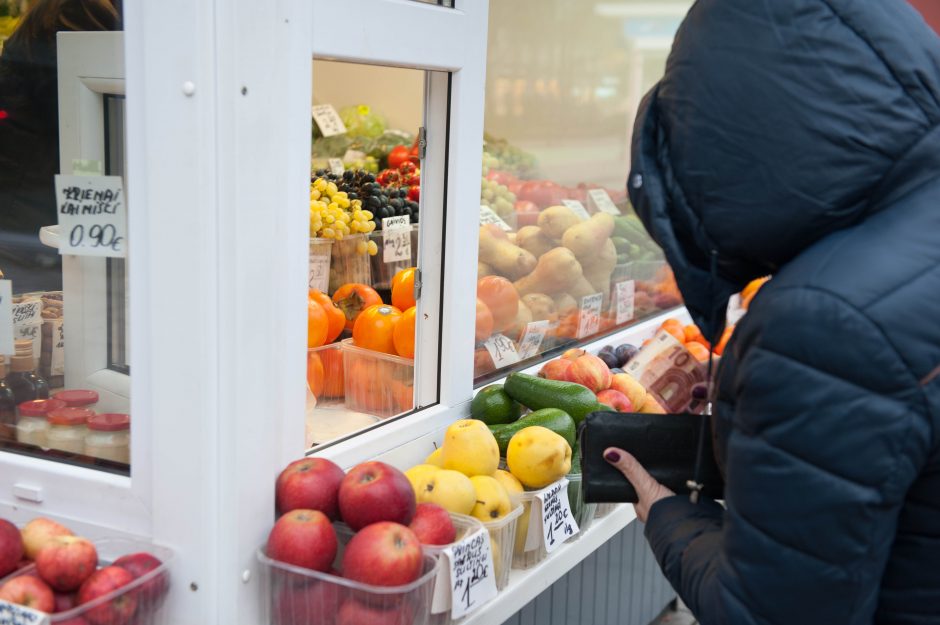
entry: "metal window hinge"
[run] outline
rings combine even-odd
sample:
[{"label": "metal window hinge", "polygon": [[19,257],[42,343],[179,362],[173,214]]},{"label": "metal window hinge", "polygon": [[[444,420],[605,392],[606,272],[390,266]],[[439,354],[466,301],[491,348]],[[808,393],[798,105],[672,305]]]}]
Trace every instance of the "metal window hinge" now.
[{"label": "metal window hinge", "polygon": [[418,155],[420,160],[424,160],[426,156],[427,140],[425,127],[419,127],[418,132],[417,138],[418,144]]},{"label": "metal window hinge", "polygon": [[421,269],[416,269],[414,279],[414,298],[416,302],[420,299],[422,286],[421,273]]}]

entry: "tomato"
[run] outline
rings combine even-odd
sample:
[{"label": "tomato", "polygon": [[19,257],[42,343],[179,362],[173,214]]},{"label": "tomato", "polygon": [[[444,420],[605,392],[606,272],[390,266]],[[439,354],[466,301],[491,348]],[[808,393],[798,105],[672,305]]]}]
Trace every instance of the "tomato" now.
[{"label": "tomato", "polygon": [[326,313],[318,303],[312,300],[308,299],[308,348],[320,347],[325,343],[329,327],[329,323]]},{"label": "tomato", "polygon": [[394,326],[401,319],[402,313],[398,308],[382,304],[378,304],[366,308],[357,318],[353,330],[353,344],[362,348],[392,354],[396,353],[393,335]]},{"label": "tomato", "polygon": [[400,145],[392,149],[388,156],[388,169],[397,169],[404,163],[409,162],[409,154],[410,150],[408,146]]},{"label": "tomato", "polygon": [[311,392],[315,397],[319,398],[323,394],[324,376],[324,370],[323,363],[316,351],[309,351],[307,362],[307,382]]},{"label": "tomato", "polygon": [[475,338],[477,342],[485,340],[492,335],[494,326],[494,320],[491,312],[489,308],[481,299],[477,298],[476,303],[476,315]]},{"label": "tomato", "polygon": [[393,329],[393,341],[396,353],[403,358],[413,359],[415,351],[415,343],[416,331],[415,327],[416,319],[416,308],[413,306],[405,311],[395,325]]},{"label": "tomato", "polygon": [[346,319],[343,311],[339,309],[327,295],[315,289],[311,289],[308,294],[309,299],[319,304],[326,314],[328,322],[328,329],[325,343],[331,343],[337,339],[342,332],[345,326]]},{"label": "tomato", "polygon": [[345,394],[344,363],[342,350],[337,348],[329,348],[331,349],[320,350],[318,353],[323,366],[323,380],[322,393],[325,398],[343,398]]},{"label": "tomato", "polygon": [[490,309],[494,322],[494,331],[499,332],[511,327],[518,313],[519,307],[519,296],[513,284],[508,279],[498,276],[488,276],[478,280],[477,289],[477,296]]},{"label": "tomato", "polygon": [[343,313],[346,319],[345,324],[346,329],[352,330],[358,315],[368,307],[382,303],[382,299],[376,291],[367,285],[356,283],[350,283],[341,286],[332,296],[332,300]]},{"label": "tomato", "polygon": [[393,278],[391,284],[391,304],[400,310],[406,310],[416,305],[414,294],[415,289],[414,284],[416,268],[412,267],[397,272]]}]

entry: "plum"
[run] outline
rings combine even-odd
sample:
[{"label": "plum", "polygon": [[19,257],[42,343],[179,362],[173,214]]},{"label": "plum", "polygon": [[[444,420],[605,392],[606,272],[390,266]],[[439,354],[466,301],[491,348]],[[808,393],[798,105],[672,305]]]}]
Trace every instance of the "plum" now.
[{"label": "plum", "polygon": [[629,344],[624,344],[617,347],[614,352],[617,362],[614,366],[623,368],[631,358],[639,351],[636,346]]}]

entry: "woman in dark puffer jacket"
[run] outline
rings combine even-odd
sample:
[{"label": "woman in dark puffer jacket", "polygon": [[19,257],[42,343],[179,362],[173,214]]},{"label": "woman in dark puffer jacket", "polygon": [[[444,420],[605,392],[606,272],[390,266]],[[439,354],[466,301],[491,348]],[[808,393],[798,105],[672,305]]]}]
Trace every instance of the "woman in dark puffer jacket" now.
[{"label": "woman in dark puffer jacket", "polygon": [[654,552],[669,580],[703,625],[935,625],[940,623],[940,41],[905,0],[698,0],[678,33],[665,76],[643,102],[635,130],[629,190],[637,211],[671,263],[691,314],[714,337],[728,297],[754,278],[773,273],[738,326],[719,367],[713,428],[717,459],[726,476],[726,509],[711,501],[671,495],[620,449],[605,454],[636,485],[641,498],[637,508]]}]

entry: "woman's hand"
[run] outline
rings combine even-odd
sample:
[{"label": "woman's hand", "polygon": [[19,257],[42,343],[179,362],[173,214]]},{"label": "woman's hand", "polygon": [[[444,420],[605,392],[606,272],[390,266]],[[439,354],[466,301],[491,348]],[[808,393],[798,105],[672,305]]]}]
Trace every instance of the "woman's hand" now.
[{"label": "woman's hand", "polygon": [[632,484],[638,495],[639,500],[635,507],[637,518],[642,522],[646,522],[651,506],[660,500],[676,494],[655,480],[640,464],[633,456],[622,449],[611,447],[604,451],[604,459],[621,471],[628,481]]}]

